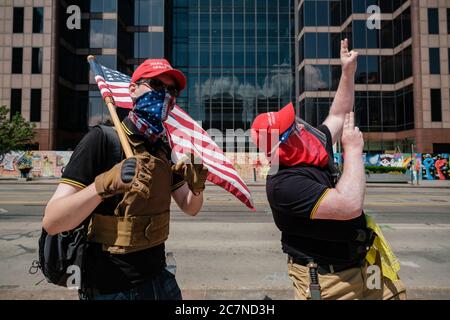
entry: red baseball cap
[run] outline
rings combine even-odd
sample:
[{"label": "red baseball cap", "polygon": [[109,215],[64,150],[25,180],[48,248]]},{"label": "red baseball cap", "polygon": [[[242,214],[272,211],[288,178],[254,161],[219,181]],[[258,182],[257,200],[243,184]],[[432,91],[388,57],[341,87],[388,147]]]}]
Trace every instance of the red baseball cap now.
[{"label": "red baseball cap", "polygon": [[136,83],[139,79],[146,78],[152,78],[162,74],[166,74],[172,77],[176,82],[178,86],[178,90],[181,91],[186,87],[186,77],[180,70],[174,69],[166,59],[146,59],[142,64],[137,67],[132,76],[131,82]]},{"label": "red baseball cap", "polygon": [[255,143],[258,147],[260,132],[270,135],[271,131],[277,130],[279,135],[280,135],[289,129],[293,124],[295,120],[295,110],[292,102],[287,105],[277,112],[271,112],[259,114],[254,120],[251,128],[252,138]]}]

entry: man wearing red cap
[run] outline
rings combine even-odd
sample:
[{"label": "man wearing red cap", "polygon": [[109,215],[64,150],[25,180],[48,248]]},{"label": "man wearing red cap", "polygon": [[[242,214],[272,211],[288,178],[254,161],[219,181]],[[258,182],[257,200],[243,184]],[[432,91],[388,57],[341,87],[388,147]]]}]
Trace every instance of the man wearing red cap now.
[{"label": "man wearing red cap", "polygon": [[[339,86],[328,116],[322,125],[314,128],[296,116],[292,102],[278,112],[272,112],[258,115],[252,125],[252,137],[259,150],[265,152],[271,161],[273,166],[278,165],[278,171],[269,173],[266,185],[267,196],[275,222],[282,234],[282,249],[288,256],[288,271],[294,285],[296,299],[399,299],[405,297],[405,289],[398,277],[384,278],[379,287],[369,286],[367,280],[369,276],[366,255],[377,234],[370,228],[363,211],[363,205],[365,190],[365,172],[362,158],[363,144],[363,135],[354,123],[353,105],[354,101],[354,78],[358,53],[348,50],[348,42],[346,38],[341,44],[342,73]],[[341,178],[335,168],[332,146],[340,138],[344,149],[344,168]],[[380,258],[376,261],[381,268]]]},{"label": "man wearing red cap", "polygon": [[116,133],[111,127],[94,126],[77,146],[63,174],[61,182],[46,207],[43,226],[48,234],[53,235],[73,229],[87,222],[88,228],[85,270],[82,270],[82,287],[79,293],[81,299],[104,300],[181,299],[181,293],[174,275],[166,268],[165,245],[169,232],[170,204],[172,196],[180,209],[194,217],[202,207],[207,169],[191,156],[175,164],[171,163],[171,151],[166,140],[164,122],[175,103],[176,98],[186,85],[186,79],[181,71],[173,69],[165,59],[148,59],[134,71],[129,89],[134,105],[122,125],[134,154],[132,158],[124,159]]}]

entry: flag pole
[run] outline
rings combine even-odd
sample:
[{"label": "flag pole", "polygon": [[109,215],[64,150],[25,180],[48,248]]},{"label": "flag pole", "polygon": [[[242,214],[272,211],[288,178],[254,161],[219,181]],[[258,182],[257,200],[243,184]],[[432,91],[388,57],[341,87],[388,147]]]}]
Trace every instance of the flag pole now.
[{"label": "flag pole", "polygon": [[[133,156],[133,152],[131,148],[128,140],[122,127],[121,122],[117,114],[115,105],[114,104],[114,100],[110,97],[105,97],[104,100],[108,108],[112,120],[119,137],[120,142],[125,154],[126,158],[129,158]],[[95,58],[92,54],[87,57],[88,62],[92,62]]]}]

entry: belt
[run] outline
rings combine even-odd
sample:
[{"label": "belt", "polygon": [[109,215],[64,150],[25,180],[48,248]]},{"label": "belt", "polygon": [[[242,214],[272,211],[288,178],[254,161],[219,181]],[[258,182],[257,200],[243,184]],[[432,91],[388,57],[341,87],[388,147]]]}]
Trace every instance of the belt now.
[{"label": "belt", "polygon": [[[322,275],[328,274],[331,273],[335,273],[346,270],[351,268],[355,268],[363,266],[363,262],[355,262],[357,263],[341,264],[316,264],[318,265],[317,272]],[[288,261],[289,263],[293,263],[304,266],[306,267],[311,261],[305,258],[295,258],[291,256],[288,256]]]}]

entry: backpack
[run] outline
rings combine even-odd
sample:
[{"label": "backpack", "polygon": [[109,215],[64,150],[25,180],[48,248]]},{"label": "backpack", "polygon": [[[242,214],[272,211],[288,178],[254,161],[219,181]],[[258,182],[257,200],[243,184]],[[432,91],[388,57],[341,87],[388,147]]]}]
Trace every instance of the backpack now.
[{"label": "backpack", "polygon": [[[79,284],[83,284],[82,280],[85,273],[86,251],[88,246],[87,237],[87,231],[91,217],[89,217],[77,227],[72,230],[54,235],[50,235],[42,228],[41,234],[38,242],[39,250],[38,248],[39,261],[34,260],[30,269],[30,273],[35,273],[40,269],[49,283],[65,287],[71,286],[68,283],[69,277],[79,271],[80,279]],[[99,125],[107,139],[109,147],[113,155],[109,160],[111,167],[122,159],[122,154],[121,145],[117,134],[113,127]]]}]

